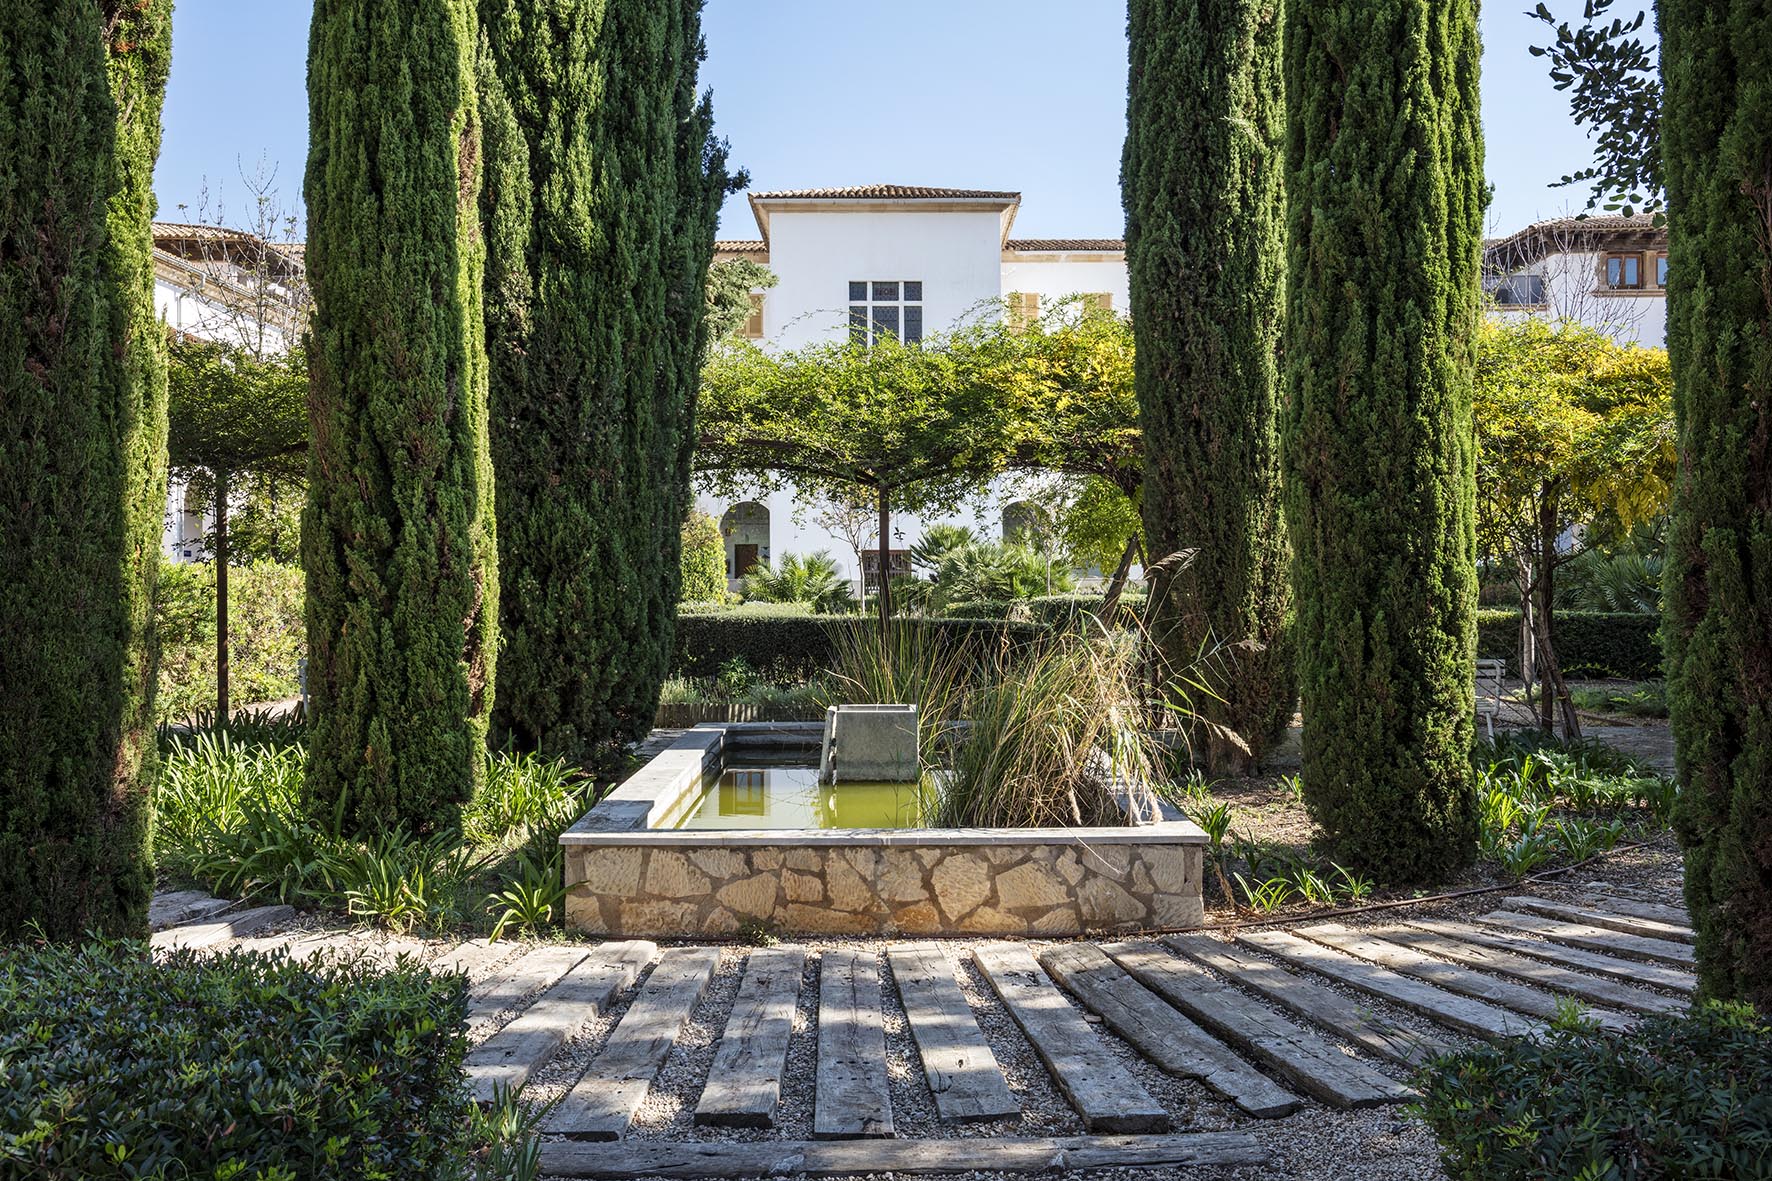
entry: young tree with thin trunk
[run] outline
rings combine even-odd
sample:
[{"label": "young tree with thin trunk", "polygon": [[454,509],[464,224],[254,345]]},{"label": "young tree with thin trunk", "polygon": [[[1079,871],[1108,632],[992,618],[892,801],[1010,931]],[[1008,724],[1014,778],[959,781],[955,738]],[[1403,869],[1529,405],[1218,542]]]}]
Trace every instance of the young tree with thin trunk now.
[{"label": "young tree with thin trunk", "polygon": [[1287,9],[1286,56],[1289,279],[1285,345],[1289,393],[1284,433],[1285,497],[1293,543],[1303,715],[1303,787],[1308,808],[1348,862],[1389,882],[1437,878],[1471,859],[1477,821],[1471,765],[1476,597],[1472,391],[1478,317],[1483,163],[1478,88],[1479,49],[1476,0],[1298,0]]},{"label": "young tree with thin trunk", "polygon": [[229,566],[232,555],[230,520],[235,490],[252,482],[298,482],[306,468],[308,379],[305,353],[297,352],[260,358],[242,347],[187,337],[170,345],[168,456],[173,473],[208,495],[215,520],[209,543],[215,565],[216,607],[216,718],[222,723],[231,717],[229,658]]},{"label": "young tree with thin trunk", "polygon": [[1666,567],[1668,697],[1681,791],[1675,823],[1686,855],[1685,894],[1696,928],[1701,994],[1772,1008],[1772,80],[1772,26],[1764,4],[1738,0],[1659,0],[1664,103],[1660,127],[1669,230],[1668,340],[1680,452]]},{"label": "young tree with thin trunk", "polygon": [[152,604],[165,505],[165,358],[153,302],[151,182],[171,46],[171,0],[9,0],[0,40],[0,284],[0,501],[10,515],[8,543],[0,549],[0,682],[7,696],[0,718],[0,939],[36,932],[58,939],[143,933],[154,879],[149,844],[154,757]]},{"label": "young tree with thin trunk", "polygon": [[308,590],[309,690],[313,716],[307,789],[314,812],[352,829],[426,832],[449,827],[482,780],[496,641],[498,587],[487,430],[479,199],[482,141],[474,84],[475,19],[470,0],[316,0],[308,59],[311,143],[306,180],[309,279],[316,300],[309,345],[311,385],[309,487],[302,542]]},{"label": "young tree with thin trunk", "polygon": [[1290,601],[1287,546],[1281,519],[1278,425],[1280,381],[1278,354],[1285,277],[1281,7],[1277,0],[1133,0],[1130,10],[1129,124],[1122,168],[1140,422],[1145,440],[1144,527],[1153,555],[1191,551],[1191,561],[1160,564],[1152,589],[1152,627],[1164,667],[1207,668],[1217,671],[1191,704],[1205,723],[1195,752],[1217,767],[1246,769],[1281,735],[1292,714],[1296,691],[1287,620]]},{"label": "young tree with thin trunk", "polygon": [[488,304],[487,340],[493,359],[493,438],[503,579],[503,635],[495,723],[498,740],[594,766],[649,729],[670,657],[679,578],[680,523],[688,506],[695,392],[705,344],[706,282],[718,206],[729,188],[723,147],[712,140],[711,107],[695,88],[702,47],[699,3],[670,0],[480,0],[490,64],[482,83],[511,114],[504,150],[488,158],[499,187],[484,209],[498,286]]}]

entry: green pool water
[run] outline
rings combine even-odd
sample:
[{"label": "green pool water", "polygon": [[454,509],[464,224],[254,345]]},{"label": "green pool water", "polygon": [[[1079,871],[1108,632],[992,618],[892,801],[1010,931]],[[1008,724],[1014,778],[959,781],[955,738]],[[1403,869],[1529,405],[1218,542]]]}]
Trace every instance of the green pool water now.
[{"label": "green pool water", "polygon": [[921,826],[925,785],[917,783],[845,783],[837,786],[819,784],[816,767],[742,767],[727,767],[686,810],[676,828],[710,830],[849,828],[905,828]]}]

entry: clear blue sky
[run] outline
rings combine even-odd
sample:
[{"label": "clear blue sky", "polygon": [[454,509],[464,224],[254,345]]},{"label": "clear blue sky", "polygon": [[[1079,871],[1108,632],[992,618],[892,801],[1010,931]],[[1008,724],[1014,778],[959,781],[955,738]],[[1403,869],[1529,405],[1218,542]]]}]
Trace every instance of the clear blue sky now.
[{"label": "clear blue sky", "polygon": [[[1024,201],[1014,232],[1026,237],[1118,237],[1123,229],[1117,173],[1124,128],[1125,53],[1124,4],[1115,0],[904,0],[888,5],[810,0],[708,0],[705,22],[709,50],[703,80],[713,90],[718,127],[758,190],[881,182],[1020,190]],[[178,0],[163,149],[155,181],[163,219],[176,219],[181,202],[195,207],[205,180],[236,222],[244,214],[240,167],[275,166],[284,201],[298,205],[306,147],[305,55],[310,4],[299,0]],[[1527,47],[1543,28],[1523,14],[1529,0],[1491,0],[1484,10],[1483,94],[1489,178],[1496,188],[1489,225],[1500,233],[1580,206],[1586,192],[1546,186],[1589,160],[1589,145]],[[743,196],[728,201],[721,236],[756,236]],[[1579,16],[1576,0],[1551,4],[1560,15]]]}]

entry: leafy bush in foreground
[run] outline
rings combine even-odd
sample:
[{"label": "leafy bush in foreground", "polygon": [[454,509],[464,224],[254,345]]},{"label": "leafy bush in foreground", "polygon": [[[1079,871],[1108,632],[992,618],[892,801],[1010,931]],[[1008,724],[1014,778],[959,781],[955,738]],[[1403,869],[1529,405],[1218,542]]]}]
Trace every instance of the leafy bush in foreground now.
[{"label": "leafy bush in foreground", "polygon": [[462,1083],[466,979],[405,968],[382,972],[361,962],[322,969],[246,953],[205,959],[183,952],[153,962],[138,944],[105,943],[7,950],[0,971],[0,1177],[146,1181],[231,1178],[288,1181],[310,1177],[421,1179],[463,1177],[473,1106]]},{"label": "leafy bush in foreground", "polygon": [[1651,1178],[1761,1178],[1772,1174],[1772,1027],[1745,1006],[1707,1005],[1688,1018],[1652,1017],[1625,1035],[1579,1027],[1554,1029],[1541,1040],[1519,1040],[1482,1046],[1437,1060],[1419,1073],[1420,1113],[1440,1139],[1447,1173],[1461,1181],[1564,1178],[1586,1181],[1634,1181]]}]

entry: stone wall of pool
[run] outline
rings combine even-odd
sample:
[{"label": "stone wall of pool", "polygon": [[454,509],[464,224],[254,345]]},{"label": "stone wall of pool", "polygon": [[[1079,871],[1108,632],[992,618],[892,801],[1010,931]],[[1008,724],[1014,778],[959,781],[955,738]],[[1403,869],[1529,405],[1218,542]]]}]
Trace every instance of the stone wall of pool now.
[{"label": "stone wall of pool", "polygon": [[561,837],[566,864],[566,924],[584,934],[611,937],[722,937],[760,929],[784,935],[1065,936],[1091,932],[1198,926],[1203,920],[1201,879],[1206,834],[1170,811],[1158,822],[1090,829],[947,829],[681,830],[665,827],[729,755],[761,749],[802,749],[821,732],[817,725],[753,723],[691,729],[606,797]]}]

